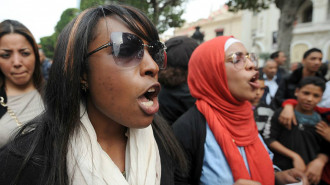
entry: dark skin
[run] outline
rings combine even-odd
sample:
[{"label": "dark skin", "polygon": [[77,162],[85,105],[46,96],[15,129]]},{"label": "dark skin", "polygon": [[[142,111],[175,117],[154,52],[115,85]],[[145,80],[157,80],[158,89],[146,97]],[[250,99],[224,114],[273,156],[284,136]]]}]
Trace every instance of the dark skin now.
[{"label": "dark skin", "polygon": [[[152,86],[159,83],[157,81],[159,68],[146,49],[144,51],[144,55],[140,62],[136,66],[124,67],[117,64],[111,52],[111,46],[95,53],[89,57],[89,65],[90,69],[84,81],[88,84],[87,111],[90,120],[96,132],[98,142],[103,149],[117,166],[121,172],[125,172],[125,157],[127,141],[125,134],[129,128],[144,128],[150,125],[154,116],[153,114],[146,114],[139,103],[139,98]],[[97,25],[96,32],[96,38],[91,43],[89,47],[89,52],[95,49],[109,41],[109,36],[111,32],[128,32],[133,34],[117,16],[112,16],[105,19],[101,19]]]}]

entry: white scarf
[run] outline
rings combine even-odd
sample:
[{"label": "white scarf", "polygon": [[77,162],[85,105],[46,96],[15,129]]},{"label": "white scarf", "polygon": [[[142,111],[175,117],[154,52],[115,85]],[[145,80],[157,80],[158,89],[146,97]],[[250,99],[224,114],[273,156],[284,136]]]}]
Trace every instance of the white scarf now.
[{"label": "white scarf", "polygon": [[80,110],[81,118],[80,120],[82,124],[80,128],[76,130],[69,142],[67,161],[68,172],[70,184],[75,185],[160,185],[161,171],[161,163],[158,148],[153,133],[151,125],[142,129],[128,129],[125,163],[126,179],[107,153],[103,150],[97,141],[97,137],[94,129],[90,121],[85,107],[81,105]]}]

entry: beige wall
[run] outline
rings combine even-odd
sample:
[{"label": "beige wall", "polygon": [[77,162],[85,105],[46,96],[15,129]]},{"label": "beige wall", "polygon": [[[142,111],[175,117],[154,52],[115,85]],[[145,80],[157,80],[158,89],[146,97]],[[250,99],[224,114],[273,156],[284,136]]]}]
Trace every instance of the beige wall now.
[{"label": "beige wall", "polygon": [[[241,40],[244,44],[247,50],[261,54],[271,53],[277,50],[277,45],[273,43],[273,33],[278,30],[278,20],[281,13],[273,3],[269,9],[260,12],[256,14],[246,10],[236,14],[228,12],[225,7],[211,14],[208,19],[204,19],[191,23],[186,24],[181,28],[175,29],[174,36],[183,35],[190,36],[194,33],[196,25],[201,27],[201,32],[204,33],[204,41],[214,38],[216,36],[215,29],[224,29],[224,35],[232,35]],[[291,43],[290,60],[292,62],[301,61],[303,52],[313,47],[321,49],[324,54],[324,61],[329,60],[330,58],[330,21],[328,18],[330,15],[330,0],[310,0],[309,3],[313,3],[313,15],[312,22],[306,23],[298,23],[293,30],[293,38]],[[302,10],[307,4],[302,7]]]}]

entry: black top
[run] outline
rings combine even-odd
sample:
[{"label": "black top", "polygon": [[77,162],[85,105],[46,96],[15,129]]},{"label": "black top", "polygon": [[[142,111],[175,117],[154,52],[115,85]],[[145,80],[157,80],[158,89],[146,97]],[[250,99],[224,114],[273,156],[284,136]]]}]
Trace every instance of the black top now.
[{"label": "black top", "polygon": [[[315,126],[298,123],[298,125],[292,125],[292,129],[288,130],[278,122],[278,118],[280,113],[283,109],[278,109],[275,113],[271,121],[271,127],[266,128],[264,136],[264,140],[267,145],[271,144],[275,140],[279,142],[286,147],[300,155],[304,161],[306,165],[314,159],[316,158],[319,153],[327,153],[330,148],[329,143],[324,140],[315,130]],[[274,152],[274,156],[273,161],[275,165],[276,165],[283,170],[286,170],[294,167],[291,159],[282,155],[275,151]]]},{"label": "black top", "polygon": [[195,105],[184,114],[172,125],[174,133],[181,144],[185,152],[189,167],[188,168],[188,173],[185,175],[177,173],[175,175],[175,185],[182,185],[186,184],[197,185],[199,184],[203,164],[204,152],[204,145],[206,137],[206,120],[204,116],[199,112]]},{"label": "black top", "polygon": [[167,121],[171,126],[176,120],[177,119],[191,107],[194,105],[196,100],[191,95],[187,84],[186,83],[173,88],[167,87],[162,87],[162,88],[158,97],[160,106],[159,112]]},{"label": "black top", "polygon": [[[17,185],[41,185],[45,184],[43,178],[44,174],[47,169],[47,164],[42,140],[40,141],[37,146],[32,159],[27,162],[27,166],[23,169]],[[23,161],[23,157],[14,153],[16,152],[12,150],[8,144],[0,149],[0,184],[3,185],[11,184],[18,172]],[[174,185],[174,173],[175,169],[174,166],[174,162],[165,151],[164,147],[160,141],[155,131],[154,133],[155,137],[158,147],[160,155],[161,161],[161,185]],[[18,138],[17,148],[20,149],[20,153],[26,153],[31,145],[34,136],[33,131]]]}]

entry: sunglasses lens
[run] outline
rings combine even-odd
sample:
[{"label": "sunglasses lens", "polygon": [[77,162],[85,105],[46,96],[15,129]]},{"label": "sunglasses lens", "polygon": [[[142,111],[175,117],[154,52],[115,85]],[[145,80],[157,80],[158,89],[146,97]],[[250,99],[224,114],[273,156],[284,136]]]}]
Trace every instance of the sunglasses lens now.
[{"label": "sunglasses lens", "polygon": [[167,60],[167,56],[165,51],[165,47],[164,44],[158,41],[150,43],[151,47],[149,47],[149,51],[152,57],[159,67],[160,69],[164,69],[166,68]]},{"label": "sunglasses lens", "polygon": [[119,65],[124,67],[137,66],[140,61],[143,57],[144,53],[143,41],[140,38],[133,34],[127,33],[117,32],[113,32],[111,35],[111,40],[113,44],[112,49],[112,53],[114,57],[115,62]]}]

